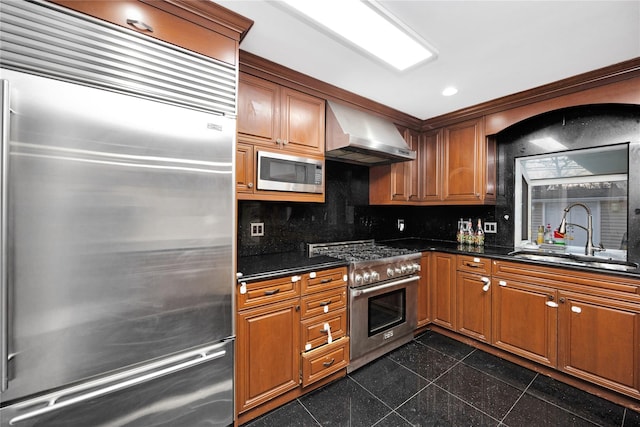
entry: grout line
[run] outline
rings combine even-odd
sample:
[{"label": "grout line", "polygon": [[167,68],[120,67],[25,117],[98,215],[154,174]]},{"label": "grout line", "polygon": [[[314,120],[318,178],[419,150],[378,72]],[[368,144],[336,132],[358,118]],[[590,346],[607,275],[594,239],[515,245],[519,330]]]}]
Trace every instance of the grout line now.
[{"label": "grout line", "polygon": [[520,395],[509,409],[500,420],[500,424],[504,424],[504,421],[506,418],[525,394],[526,392],[531,386],[535,380],[540,374],[539,373],[535,373],[534,377],[532,379],[526,387],[522,391]]},{"label": "grout line", "polygon": [[303,403],[299,398],[296,398],[296,400],[311,417],[317,424],[318,426],[322,426],[322,425],[316,418]]},{"label": "grout line", "polygon": [[[583,420],[595,426],[602,426],[602,424],[592,420],[588,419],[572,410],[563,407],[542,397],[529,393],[531,397],[539,400],[547,404],[555,407],[574,416]],[[538,372],[529,384],[507,413],[503,419],[505,418],[522,398],[526,394],[533,383],[540,375]],[[624,426],[624,416],[626,413],[626,407],[623,413],[622,426]]]},{"label": "grout line", "polygon": [[480,408],[479,408],[466,400],[463,399],[459,396],[442,387],[437,384],[434,383],[433,385],[446,393],[456,399],[468,406],[473,408],[479,412],[485,415],[493,420],[498,421],[499,424],[501,421],[495,417],[489,414]]}]

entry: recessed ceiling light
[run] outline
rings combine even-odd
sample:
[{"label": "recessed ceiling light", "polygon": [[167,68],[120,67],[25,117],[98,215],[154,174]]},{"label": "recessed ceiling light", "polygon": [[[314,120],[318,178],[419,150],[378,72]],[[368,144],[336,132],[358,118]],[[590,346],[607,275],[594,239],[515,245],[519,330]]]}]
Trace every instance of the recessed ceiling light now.
[{"label": "recessed ceiling light", "polygon": [[450,96],[455,95],[458,91],[458,89],[452,86],[446,88],[442,91],[442,95],[445,96]]},{"label": "recessed ceiling light", "polygon": [[432,48],[414,32],[374,1],[346,0],[326,0],[322,1],[298,0],[283,0],[284,3],[360,48],[391,65],[401,71],[406,69],[435,56],[437,52]]}]

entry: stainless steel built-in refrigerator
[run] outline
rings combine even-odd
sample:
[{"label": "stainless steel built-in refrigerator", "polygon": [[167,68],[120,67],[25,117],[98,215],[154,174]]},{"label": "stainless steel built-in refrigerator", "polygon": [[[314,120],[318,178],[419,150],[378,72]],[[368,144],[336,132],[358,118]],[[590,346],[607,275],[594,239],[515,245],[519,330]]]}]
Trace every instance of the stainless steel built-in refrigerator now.
[{"label": "stainless steel built-in refrigerator", "polygon": [[235,90],[238,72],[235,68],[40,1],[8,1],[0,5],[0,78],[2,82],[2,269],[0,366],[2,379],[0,426],[223,426],[233,423],[233,336],[234,232],[233,160],[235,125]]}]

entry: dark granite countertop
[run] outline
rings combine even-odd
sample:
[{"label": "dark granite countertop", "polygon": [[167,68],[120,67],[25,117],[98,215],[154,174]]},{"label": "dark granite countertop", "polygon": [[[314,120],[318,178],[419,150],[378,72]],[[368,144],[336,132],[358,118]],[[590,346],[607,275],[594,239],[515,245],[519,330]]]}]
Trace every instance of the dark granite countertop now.
[{"label": "dark granite countertop", "polygon": [[[313,271],[339,267],[348,265],[348,262],[325,256],[309,257],[306,252],[289,252],[240,257],[238,259],[238,272],[243,274],[239,280],[248,281],[264,280]],[[640,277],[640,269],[623,272],[570,265],[545,263],[538,261],[517,259],[508,254],[515,249],[511,247],[496,247],[492,246],[474,247],[459,245],[454,242],[414,238],[406,238],[394,240],[386,240],[378,242],[391,246],[423,252],[434,251],[477,256],[514,261],[526,262],[531,264],[552,265],[560,267],[588,271],[593,271],[636,278]]]},{"label": "dark granite countertop", "polygon": [[516,258],[509,254],[514,251],[514,247],[498,247],[490,246],[476,247],[465,245],[459,245],[454,242],[452,242],[414,238],[403,239],[380,241],[382,243],[391,246],[408,249],[414,249],[421,252],[434,251],[458,254],[480,256],[511,261],[550,266],[586,271],[596,272],[631,277],[636,278],[640,278],[640,268],[628,271],[622,271],[591,267],[531,260],[521,259]]},{"label": "dark granite countertop", "polygon": [[336,259],[331,257],[324,256],[308,257],[307,252],[286,252],[282,253],[269,254],[241,257],[237,259],[238,272],[243,274],[238,280],[248,281],[265,280],[290,275],[298,274],[316,270],[321,270],[345,266],[349,263],[345,261]]}]

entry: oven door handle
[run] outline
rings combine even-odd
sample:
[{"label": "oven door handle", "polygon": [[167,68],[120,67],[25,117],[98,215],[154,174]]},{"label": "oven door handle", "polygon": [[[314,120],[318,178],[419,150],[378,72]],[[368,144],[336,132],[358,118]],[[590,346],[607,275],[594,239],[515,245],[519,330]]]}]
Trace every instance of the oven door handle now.
[{"label": "oven door handle", "polygon": [[419,280],[421,276],[413,276],[411,277],[402,279],[392,282],[381,285],[363,289],[357,289],[353,290],[352,295],[356,297],[370,293],[389,288],[402,284],[408,283]]}]

